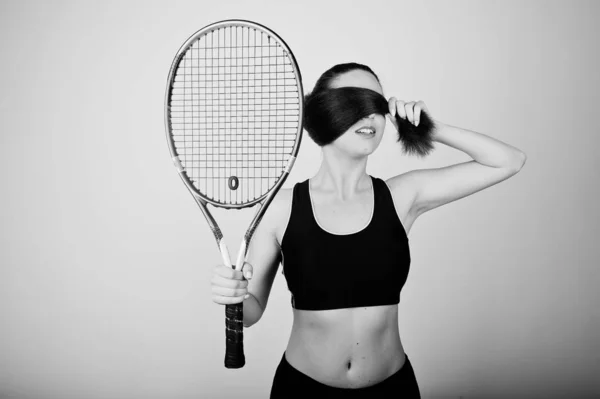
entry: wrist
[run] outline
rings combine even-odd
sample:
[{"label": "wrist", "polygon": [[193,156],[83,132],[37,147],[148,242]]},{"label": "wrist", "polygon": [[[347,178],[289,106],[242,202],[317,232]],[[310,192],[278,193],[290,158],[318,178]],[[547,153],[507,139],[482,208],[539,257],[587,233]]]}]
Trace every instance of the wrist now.
[{"label": "wrist", "polygon": [[444,123],[438,120],[434,119],[432,119],[433,124],[432,135],[432,140],[434,141],[438,141],[440,132],[444,129],[445,125]]}]

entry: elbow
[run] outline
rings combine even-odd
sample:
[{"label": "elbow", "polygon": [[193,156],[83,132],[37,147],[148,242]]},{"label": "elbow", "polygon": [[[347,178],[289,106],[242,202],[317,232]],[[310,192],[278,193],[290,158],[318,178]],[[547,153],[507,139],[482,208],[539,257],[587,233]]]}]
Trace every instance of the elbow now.
[{"label": "elbow", "polygon": [[520,171],[526,163],[527,157],[525,153],[521,151],[519,151],[519,152],[515,157],[515,158],[511,163],[511,169],[513,169],[516,173]]},{"label": "elbow", "polygon": [[254,325],[256,323],[254,322],[248,322],[245,320],[244,319],[243,326],[244,328],[248,328]]},{"label": "elbow", "polygon": [[243,324],[245,328],[250,327],[255,324],[261,319],[264,312],[264,309],[254,295],[250,294],[248,298],[244,300],[243,315]]},{"label": "elbow", "polygon": [[261,319],[262,315],[263,314],[258,315],[254,315],[251,317],[247,317],[245,312],[244,315],[243,324],[244,328],[248,328],[252,326],[258,322]]},{"label": "elbow", "polygon": [[523,152],[521,152],[519,168],[518,167],[519,171],[525,164],[527,159],[527,155]]},{"label": "elbow", "polygon": [[253,317],[248,317],[244,316],[243,325],[246,328],[248,328],[252,326],[258,322],[261,318],[262,317],[262,313],[258,315],[254,315]]}]

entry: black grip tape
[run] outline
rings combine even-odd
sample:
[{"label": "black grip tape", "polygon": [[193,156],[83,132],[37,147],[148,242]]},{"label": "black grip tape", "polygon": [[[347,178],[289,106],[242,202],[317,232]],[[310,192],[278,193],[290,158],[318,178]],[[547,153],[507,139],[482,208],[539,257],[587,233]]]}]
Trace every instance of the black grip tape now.
[{"label": "black grip tape", "polygon": [[225,307],[226,323],[226,344],[225,367],[228,368],[242,368],[245,364],[245,359],[243,345],[243,302],[231,305],[226,305]]}]

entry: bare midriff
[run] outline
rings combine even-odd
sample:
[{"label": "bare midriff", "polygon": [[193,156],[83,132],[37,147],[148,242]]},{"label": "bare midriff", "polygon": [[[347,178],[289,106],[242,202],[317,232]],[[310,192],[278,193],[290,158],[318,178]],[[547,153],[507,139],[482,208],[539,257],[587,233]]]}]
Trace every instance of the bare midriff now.
[{"label": "bare midriff", "polygon": [[285,356],[290,365],[311,378],[326,385],[343,388],[360,388],[377,384],[393,374],[403,366],[405,359],[404,350],[399,336],[398,319],[398,305],[389,305],[313,311],[293,309],[294,316],[292,330]]}]

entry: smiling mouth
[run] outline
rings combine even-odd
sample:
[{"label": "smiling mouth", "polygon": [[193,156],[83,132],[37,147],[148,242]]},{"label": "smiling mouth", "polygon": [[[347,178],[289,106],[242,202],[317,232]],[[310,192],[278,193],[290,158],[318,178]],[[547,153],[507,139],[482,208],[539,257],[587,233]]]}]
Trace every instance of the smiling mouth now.
[{"label": "smiling mouth", "polygon": [[358,134],[369,136],[374,136],[376,132],[375,129],[368,127],[362,127],[354,131]]}]

